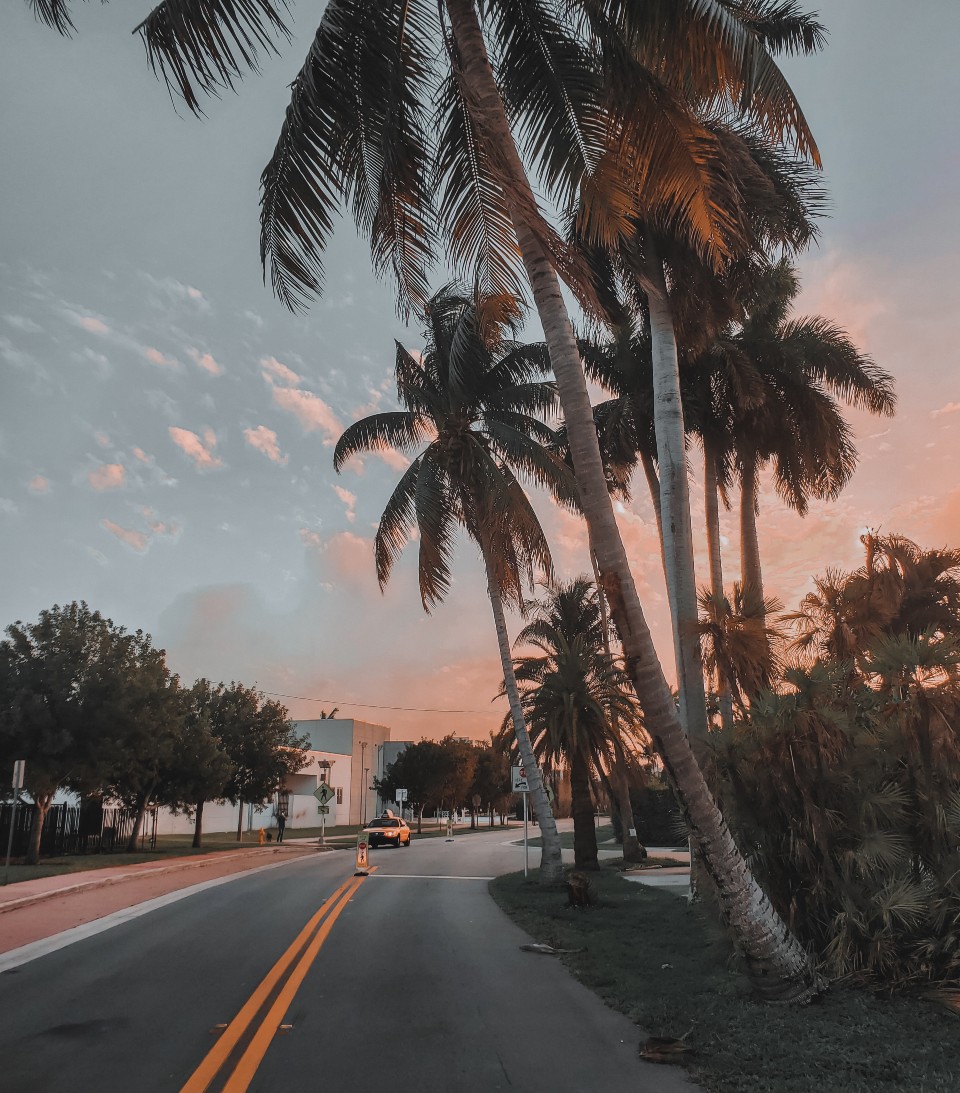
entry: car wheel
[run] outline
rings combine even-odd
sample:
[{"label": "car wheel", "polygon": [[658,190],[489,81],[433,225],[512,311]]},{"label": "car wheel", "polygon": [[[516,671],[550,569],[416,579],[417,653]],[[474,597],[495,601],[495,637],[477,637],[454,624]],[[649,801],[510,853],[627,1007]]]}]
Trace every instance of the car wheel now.
[{"label": "car wheel", "polygon": [[410,838],[409,836],[407,841],[404,845],[409,848],[411,844],[411,836]]}]

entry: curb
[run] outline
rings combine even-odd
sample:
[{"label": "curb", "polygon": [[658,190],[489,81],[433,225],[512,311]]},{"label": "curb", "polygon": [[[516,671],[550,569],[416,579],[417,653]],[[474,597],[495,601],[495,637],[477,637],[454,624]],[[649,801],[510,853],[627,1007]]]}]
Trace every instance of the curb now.
[{"label": "curb", "polygon": [[[225,853],[212,860],[208,858],[204,861],[192,861],[188,859],[179,859],[181,864],[172,863],[143,870],[106,877],[94,878],[47,891],[0,903],[0,915],[62,896],[86,890],[91,890],[145,877],[159,876],[174,872],[203,867],[221,861],[233,860],[246,855],[243,853]],[[280,848],[274,848],[274,853],[278,852]]]}]

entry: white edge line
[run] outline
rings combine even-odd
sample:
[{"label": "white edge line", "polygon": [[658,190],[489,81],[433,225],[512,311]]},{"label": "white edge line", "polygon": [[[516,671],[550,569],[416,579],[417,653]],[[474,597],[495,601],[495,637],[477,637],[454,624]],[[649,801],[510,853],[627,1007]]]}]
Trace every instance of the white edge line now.
[{"label": "white edge line", "polygon": [[120,910],[96,920],[80,925],[9,951],[0,955],[0,974],[21,966],[43,956],[127,922],[205,890],[260,872],[281,867],[302,859],[299,857],[273,863],[196,884]]},{"label": "white edge line", "polygon": [[378,872],[370,876],[391,879],[418,879],[441,880],[491,881],[497,878],[493,876],[467,876],[445,875],[426,875],[404,874],[387,874]]}]

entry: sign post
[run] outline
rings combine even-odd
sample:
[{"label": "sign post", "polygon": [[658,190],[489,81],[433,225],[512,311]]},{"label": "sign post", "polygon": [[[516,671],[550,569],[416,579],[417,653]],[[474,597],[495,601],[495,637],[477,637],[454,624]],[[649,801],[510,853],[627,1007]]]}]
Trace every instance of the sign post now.
[{"label": "sign post", "polygon": [[327,782],[321,782],[313,794],[320,804],[319,810],[321,817],[321,832],[320,845],[325,847],[325,830],[326,816],[329,812],[329,803],[335,795],[335,792]]},{"label": "sign post", "polygon": [[25,760],[15,760],[12,780],[13,800],[10,821],[3,885],[8,884],[8,873],[12,849],[12,845],[19,794],[23,787],[25,771]]},{"label": "sign post", "polygon": [[524,766],[512,766],[512,774],[513,792],[522,794],[523,802],[524,834],[524,877],[528,877],[528,801],[529,787]]},{"label": "sign post", "polygon": [[401,818],[403,818],[403,806],[408,798],[408,790],[405,788],[397,788],[395,791],[395,798],[396,802],[400,808]]}]

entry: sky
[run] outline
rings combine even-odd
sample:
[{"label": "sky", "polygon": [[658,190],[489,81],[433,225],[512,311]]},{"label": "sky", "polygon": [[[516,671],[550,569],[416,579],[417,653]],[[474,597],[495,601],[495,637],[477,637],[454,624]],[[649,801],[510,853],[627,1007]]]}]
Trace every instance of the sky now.
[{"label": "sky", "polygon": [[[393,288],[372,278],[368,253],[345,222],[328,253],[326,293],[303,318],[290,315],[262,284],[258,247],[258,184],[322,4],[293,4],[294,41],[196,119],[172,103],[131,33],[153,2],[74,5],[78,34],[68,41],[34,21],[25,0],[8,0],[0,14],[0,530],[0,627],[79,598],[127,628],[148,631],[183,679],[241,680],[284,698],[294,718],[317,717],[322,709],[391,726],[395,739],[489,734],[504,716],[496,643],[477,550],[461,543],[450,597],[428,617],[419,604],[413,543],[382,594],[373,567],[372,540],[381,510],[406,460],[396,451],[352,461],[339,476],[332,469],[332,447],[345,425],[375,410],[393,408],[394,338],[417,350],[423,337],[397,319]],[[896,380],[900,406],[893,420],[853,414],[861,462],[840,500],[812,506],[805,520],[785,510],[769,489],[762,494],[760,531],[765,587],[792,607],[824,569],[859,565],[863,528],[906,534],[926,547],[960,544],[960,374],[955,323],[960,245],[960,69],[955,62],[960,6],[952,0],[928,0],[909,9],[893,0],[823,0],[817,7],[830,39],[821,55],[782,62],[820,146],[832,206],[819,245],[799,262],[803,288],[797,311],[834,319]],[[648,619],[668,677],[673,674],[666,602],[652,510],[641,483],[619,517]],[[541,505],[559,576],[570,577],[590,567],[578,520]],[[727,581],[739,576],[734,513],[723,521]],[[692,499],[695,534],[702,540],[703,506],[695,473]]]}]

